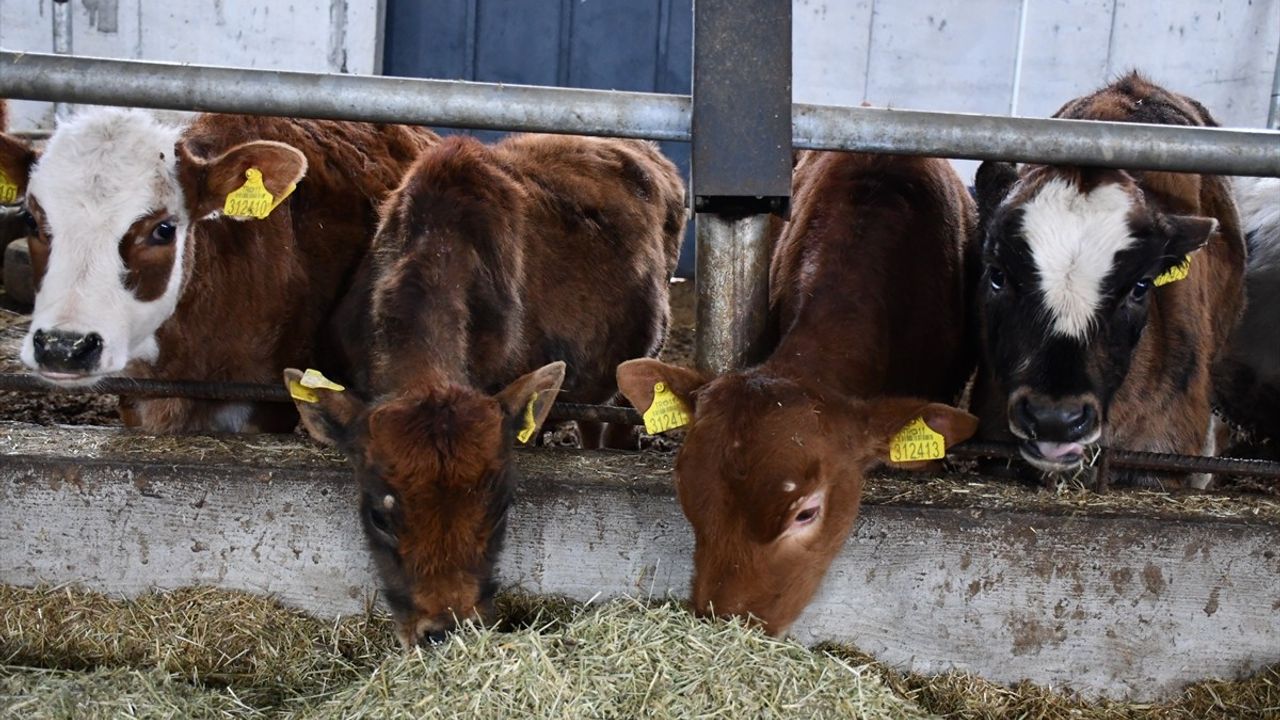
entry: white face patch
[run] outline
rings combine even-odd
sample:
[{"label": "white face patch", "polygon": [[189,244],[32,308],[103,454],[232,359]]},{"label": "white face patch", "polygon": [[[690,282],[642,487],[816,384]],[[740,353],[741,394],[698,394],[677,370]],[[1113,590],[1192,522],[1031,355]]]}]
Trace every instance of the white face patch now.
[{"label": "white face patch", "polygon": [[1137,241],[1130,233],[1128,218],[1133,201],[1126,189],[1114,184],[1102,184],[1086,195],[1064,179],[1052,179],[1023,208],[1023,233],[1038,271],[1040,286],[1055,334],[1082,339],[1091,327],[1102,298],[1102,283],[1112,268],[1117,253],[1133,245]]},{"label": "white face patch", "polygon": [[[93,375],[119,373],[131,359],[154,360],[157,352],[155,332],[172,315],[181,292],[185,248],[190,221],[176,173],[175,145],[185,128],[158,122],[150,114],[135,110],[105,109],[86,111],[58,127],[31,173],[28,192],[43,209],[51,243],[48,266],[35,301],[31,329],[24,341],[20,357],[27,367],[37,369],[31,335],[37,330],[100,334],[103,344],[100,362]],[[177,218],[174,265],[163,294],[151,302],[140,301],[125,286],[126,269],[118,244],[135,221],[162,208]]]}]

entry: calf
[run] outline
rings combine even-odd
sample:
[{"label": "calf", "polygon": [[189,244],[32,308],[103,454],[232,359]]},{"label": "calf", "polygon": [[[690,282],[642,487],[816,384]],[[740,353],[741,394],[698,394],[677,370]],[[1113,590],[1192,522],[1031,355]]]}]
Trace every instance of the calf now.
[{"label": "calf", "polygon": [[783,634],[809,601],[856,520],[865,473],[874,465],[891,460],[891,440],[917,418],[926,423],[931,452],[914,457],[941,457],[943,448],[970,436],[977,420],[940,402],[954,402],[974,364],[966,343],[965,249],[975,221],[972,199],[948,162],[937,159],[808,152],[800,157],[793,179],[793,214],[773,252],[770,283],[771,313],[781,338],[763,365],[713,378],[654,360],[632,360],[617,368],[619,388],[645,414],[663,413],[662,426],[688,425],[674,468],[678,497],[695,533],[693,601],[697,613],[752,615],[771,634]]},{"label": "calf", "polygon": [[1275,443],[1280,443],[1280,325],[1276,321],[1280,314],[1280,178],[1239,178],[1234,179],[1235,196],[1247,242],[1248,260],[1246,275],[1247,306],[1241,323],[1231,340],[1229,353],[1215,368],[1215,395],[1219,406],[1230,420],[1250,430],[1258,439],[1269,438]]},{"label": "calf", "polygon": [[440,641],[460,619],[490,616],[495,588],[493,576],[515,480],[510,447],[534,438],[559,391],[574,402],[601,403],[616,395],[613,367],[628,357],[658,353],[668,321],[667,287],[677,256],[684,223],[683,188],[675,167],[647,142],[525,134],[489,147],[467,137],[450,138],[421,157],[385,206],[362,285],[354,292],[365,317],[340,327],[348,354],[366,359],[351,391],[316,386],[295,370],[285,372],[286,385],[295,391],[305,427],[320,441],[336,445],[350,457],[361,492],[360,515],[404,644]]},{"label": "calf", "polygon": [[[106,376],[260,382],[276,376],[285,366],[308,363],[317,334],[366,250],[377,223],[377,207],[415,156],[438,139],[430,131],[408,127],[224,115],[201,115],[185,125],[169,125],[141,111],[104,109],[85,113],[58,127],[40,158],[8,141],[0,143],[0,167],[25,190],[25,207],[37,228],[30,245],[37,290],[31,327],[20,352],[23,363],[48,381],[67,386],[90,385]],[[165,398],[141,400],[122,410],[126,423],[154,432],[290,430],[298,419],[290,406]],[[233,201],[259,188],[257,206],[237,207]]]},{"label": "calf", "polygon": [[[1142,451],[1207,455],[1215,453],[1211,419],[1211,368],[1238,321],[1243,303],[1244,244],[1227,182],[1217,176],[1078,167],[1022,166],[987,162],[980,169],[976,180],[984,238],[982,288],[976,298],[982,318],[983,369],[975,398],[985,438],[1017,438],[1022,457],[1035,468],[1050,473],[1078,469],[1092,444]],[[1216,126],[1208,111],[1193,100],[1168,92],[1134,73],[1091,95],[1069,102],[1054,116],[1059,118],[1202,126]],[[1136,475],[1128,479],[1146,484],[1152,480]],[[1208,478],[1196,477],[1193,483],[1203,488]]]}]

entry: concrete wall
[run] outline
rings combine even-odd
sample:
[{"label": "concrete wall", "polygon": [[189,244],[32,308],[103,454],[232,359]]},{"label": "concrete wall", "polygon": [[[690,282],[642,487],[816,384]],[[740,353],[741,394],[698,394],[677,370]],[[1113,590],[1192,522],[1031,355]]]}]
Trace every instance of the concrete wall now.
[{"label": "concrete wall", "polygon": [[[381,68],[382,0],[291,0],[287,2],[251,0],[73,0],[72,49],[77,54],[97,56],[324,72],[375,73]],[[7,50],[52,52],[52,0],[0,0],[0,46]],[[12,122],[15,130],[52,127],[52,107],[45,103],[16,102]]]},{"label": "concrete wall", "polygon": [[[858,525],[793,633],[804,643],[829,639],[852,643],[893,665],[931,674],[958,667],[1007,684],[1023,679],[1087,693],[1141,699],[1169,697],[1191,680],[1247,674],[1280,660],[1280,526],[1268,518],[1213,519],[1201,516],[1153,518],[1086,514],[1068,498],[1037,511],[988,506],[976,497],[964,507],[865,504]],[[343,459],[300,441],[267,437],[158,439],[116,431],[0,425],[0,583],[79,583],[105,592],[129,594],[201,583],[268,593],[322,615],[359,612],[377,587],[356,514],[357,492]],[[537,593],[564,594],[583,601],[598,597],[687,595],[693,537],[673,495],[669,457],[646,454],[537,450],[517,452],[521,479],[498,572],[502,583]]]},{"label": "concrete wall", "polygon": [[[1205,103],[1224,125],[1258,127],[1265,125],[1269,92],[1280,35],[1280,0],[1027,0],[1026,33],[1017,114],[1048,116],[1066,100],[1094,88],[1113,75],[1134,67]],[[798,101],[1006,114],[1010,112],[1021,0],[794,0],[795,96]],[[284,3],[261,0],[74,0],[73,50],[81,54],[318,71],[376,72],[380,66],[381,2],[342,0],[294,0]],[[50,51],[52,0],[0,0],[0,46],[13,50]],[[46,105],[20,103],[15,128],[48,127],[52,118]],[[580,0],[595,4],[631,0]]]}]

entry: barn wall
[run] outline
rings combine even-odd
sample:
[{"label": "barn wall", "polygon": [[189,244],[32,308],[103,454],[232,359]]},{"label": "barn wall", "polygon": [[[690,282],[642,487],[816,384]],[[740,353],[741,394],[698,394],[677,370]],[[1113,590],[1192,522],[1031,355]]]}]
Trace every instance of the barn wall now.
[{"label": "barn wall", "polygon": [[[1265,125],[1269,88],[1280,37],[1280,0],[1173,0],[1156,4],[1142,0],[1029,0],[1018,114],[1043,116],[1110,76],[1134,66],[1205,103],[1227,125],[1257,127]],[[1020,0],[794,0],[795,92],[798,101],[992,113],[1009,113]],[[299,0],[283,3],[254,0],[172,0],[163,3],[138,0],[74,0],[73,49],[82,54],[321,71],[375,72],[381,68],[381,18],[385,1]],[[507,27],[501,18],[510,11],[505,0],[413,0],[403,4],[406,20],[423,22],[422,40],[413,51],[423,71],[439,75],[473,74],[512,82],[504,75],[546,75],[528,79],[553,84],[591,84],[594,75],[637,62],[620,51],[614,58],[608,45],[561,44],[556,40],[564,2],[546,1],[545,26]],[[13,50],[50,51],[52,0],[0,0],[0,46]],[[573,12],[594,22],[638,28],[634,0],[578,0]],[[52,116],[47,104],[21,103],[16,117],[16,128],[48,127]],[[687,16],[679,0],[662,1],[670,18]],[[439,6],[430,18],[409,10],[418,6]],[[460,27],[443,27],[433,20],[459,18]],[[573,62],[558,68],[554,57],[563,52]],[[477,9],[469,23],[467,7]]]}]

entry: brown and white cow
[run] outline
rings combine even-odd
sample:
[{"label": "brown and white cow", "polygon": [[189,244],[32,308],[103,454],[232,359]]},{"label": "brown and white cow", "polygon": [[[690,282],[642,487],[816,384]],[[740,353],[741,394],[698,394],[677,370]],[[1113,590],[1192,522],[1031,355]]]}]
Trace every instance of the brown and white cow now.
[{"label": "brown and white cow", "polygon": [[[559,392],[572,402],[602,403],[617,394],[612,370],[625,358],[658,353],[668,322],[667,285],[677,257],[685,216],[683,187],[675,167],[647,142],[524,134],[489,147],[469,138],[451,137],[422,156],[386,204],[363,284],[352,293],[364,314],[339,323],[346,354],[363,360],[352,390],[314,389],[315,397],[297,402],[305,425],[315,438],[343,449],[352,462],[361,492],[361,519],[380,570],[385,595],[406,645],[439,641],[462,619],[490,616],[495,588],[493,570],[505,532],[505,519],[515,483],[511,446],[534,438]],[[292,369],[285,374],[286,386],[300,382],[302,375]]]},{"label": "brown and white cow", "polygon": [[[26,209],[38,230],[30,244],[37,291],[31,327],[20,352],[23,363],[48,381],[67,386],[90,385],[106,376],[262,382],[277,376],[285,366],[310,363],[316,336],[365,253],[377,223],[377,208],[418,153],[438,139],[429,130],[399,126],[224,115],[201,115],[185,124],[167,124],[140,110],[99,109],[82,114],[59,126],[39,158],[11,141],[0,142],[0,166],[24,185]],[[123,412],[126,423],[159,432],[207,430],[290,430],[297,421],[291,406],[162,398],[137,401]],[[260,172],[264,188],[280,203],[265,219],[235,219],[223,213],[228,194],[243,187],[253,169]]]},{"label": "brown and white cow", "polygon": [[[980,168],[976,182],[984,237],[984,279],[976,298],[982,319],[983,369],[974,398],[985,438],[1017,438],[1023,458],[1035,468],[1049,473],[1077,469],[1094,443],[1131,450],[1213,455],[1210,370],[1238,321],[1243,303],[1244,244],[1228,183],[1218,176],[1079,167],[1023,166],[987,162]],[[1202,126],[1217,125],[1204,107],[1132,73],[1091,95],[1066,103],[1055,118]],[[1152,479],[1133,475],[1132,481],[1146,483]]]},{"label": "brown and white cow", "polygon": [[956,400],[973,367],[966,324],[965,251],[976,220],[971,197],[948,162],[938,159],[807,152],[800,157],[793,179],[793,216],[776,244],[771,265],[771,312],[781,338],[763,365],[713,378],[651,359],[632,360],[617,368],[620,389],[639,411],[650,412],[656,393],[672,393],[692,416],[674,468],[679,501],[695,532],[693,601],[696,612],[753,616],[772,634],[783,634],[808,603],[856,520],[865,474],[873,466],[890,460],[890,440],[918,417],[939,435],[937,451],[971,436],[977,419],[945,404]]}]

